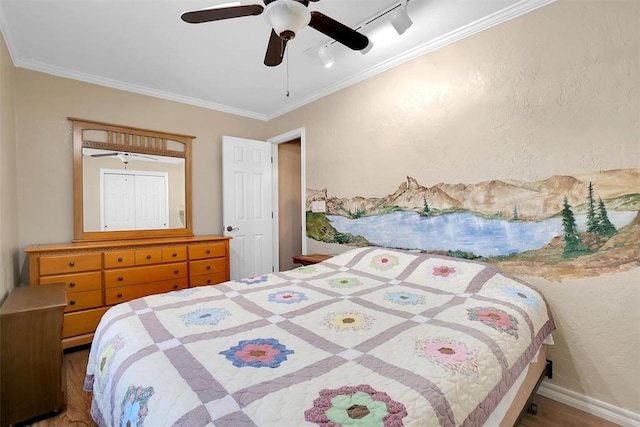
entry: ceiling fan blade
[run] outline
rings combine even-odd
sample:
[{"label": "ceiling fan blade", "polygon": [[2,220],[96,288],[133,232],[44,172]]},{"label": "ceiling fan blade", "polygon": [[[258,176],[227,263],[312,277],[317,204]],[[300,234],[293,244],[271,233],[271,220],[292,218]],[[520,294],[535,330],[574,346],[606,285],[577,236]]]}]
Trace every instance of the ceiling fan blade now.
[{"label": "ceiling fan blade", "polygon": [[130,153],[129,156],[131,156],[148,159],[150,160],[157,161],[158,159],[154,157],[146,155],[133,153]]},{"label": "ceiling fan blade", "polygon": [[227,19],[261,14],[264,8],[262,5],[242,5],[240,6],[224,7],[186,12],[181,15],[182,20],[188,23],[201,23]]},{"label": "ceiling fan blade", "polygon": [[320,32],[330,37],[344,45],[354,50],[361,50],[367,47],[370,42],[366,36],[343,24],[317,11],[311,11],[311,19],[308,25]]},{"label": "ceiling fan blade", "polygon": [[120,154],[116,152],[115,152],[111,153],[101,154],[91,154],[91,157],[99,157],[116,156]]},{"label": "ceiling fan blade", "polygon": [[287,40],[282,38],[272,29],[268,44],[267,50],[265,55],[264,64],[267,66],[275,66],[279,65],[282,61],[284,56]]}]

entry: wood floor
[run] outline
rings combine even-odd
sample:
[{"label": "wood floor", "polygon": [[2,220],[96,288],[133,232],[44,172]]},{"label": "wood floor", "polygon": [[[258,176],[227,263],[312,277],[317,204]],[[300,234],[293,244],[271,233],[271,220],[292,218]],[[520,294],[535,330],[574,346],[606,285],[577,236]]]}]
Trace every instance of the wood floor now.
[{"label": "wood floor", "polygon": [[[14,427],[83,427],[87,426],[96,427],[89,414],[91,398],[89,393],[83,391],[84,376],[88,355],[88,348],[72,352],[65,354],[67,378],[67,406],[65,410],[56,416],[50,417],[29,423],[18,424]],[[526,414],[522,421],[517,427],[614,427],[618,425],[583,412],[539,395],[534,399],[538,406],[538,411],[536,415]]]}]

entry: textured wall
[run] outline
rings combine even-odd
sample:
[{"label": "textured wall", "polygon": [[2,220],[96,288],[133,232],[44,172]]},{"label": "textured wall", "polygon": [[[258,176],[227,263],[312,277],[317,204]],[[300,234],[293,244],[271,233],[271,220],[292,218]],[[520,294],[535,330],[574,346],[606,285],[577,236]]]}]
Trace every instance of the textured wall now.
[{"label": "textured wall", "polygon": [[15,118],[14,109],[14,69],[4,39],[0,33],[0,304],[4,299],[7,293],[16,283],[18,259],[18,219],[16,210],[17,202],[16,163],[16,143],[14,122]]},{"label": "textured wall", "polygon": [[[439,183],[472,183],[494,179],[539,180],[555,174],[577,174],[609,169],[640,166],[640,29],[640,2],[632,1],[560,1],[400,66],[269,122],[271,136],[304,125],[306,132],[306,178],[308,189],[327,189],[331,197],[379,197],[392,193],[408,174],[426,187]],[[558,320],[557,343],[549,352],[555,363],[554,384],[640,414],[638,356],[640,348],[638,269],[628,272],[591,279],[551,283],[539,278],[531,279],[545,292]],[[339,251],[346,249],[308,241],[308,252]]]}]

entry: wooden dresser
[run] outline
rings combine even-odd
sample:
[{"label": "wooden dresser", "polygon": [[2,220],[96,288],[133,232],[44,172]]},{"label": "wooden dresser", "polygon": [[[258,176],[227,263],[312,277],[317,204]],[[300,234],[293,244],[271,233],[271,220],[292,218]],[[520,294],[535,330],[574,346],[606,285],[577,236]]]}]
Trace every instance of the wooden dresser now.
[{"label": "wooden dresser", "polygon": [[63,321],[63,311],[66,305],[64,288],[63,284],[53,284],[46,287],[27,286],[14,288],[10,293],[0,309],[0,349],[2,357],[0,365],[0,425],[5,426],[62,409],[65,403],[65,381],[61,343],[61,332]]},{"label": "wooden dresser", "polygon": [[215,236],[164,238],[34,245],[24,249],[29,258],[29,277],[32,285],[65,284],[67,298],[62,335],[62,347],[67,348],[89,343],[102,315],[110,306],[144,296],[197,286],[212,285],[229,280],[230,275],[229,260],[229,237]]}]

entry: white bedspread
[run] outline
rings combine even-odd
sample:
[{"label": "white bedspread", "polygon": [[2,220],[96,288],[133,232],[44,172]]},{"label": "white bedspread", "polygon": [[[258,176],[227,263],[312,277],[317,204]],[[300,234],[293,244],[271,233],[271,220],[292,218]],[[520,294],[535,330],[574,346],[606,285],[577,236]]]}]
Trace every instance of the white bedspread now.
[{"label": "white bedspread", "polygon": [[478,426],[482,425],[555,327],[546,302],[536,289],[486,264],[466,260],[380,248],[355,249],[318,264],[289,271],[147,297],[112,307],[103,317],[94,337],[84,387],[93,392],[92,416],[100,426],[257,426],[261,427],[338,426]]}]

